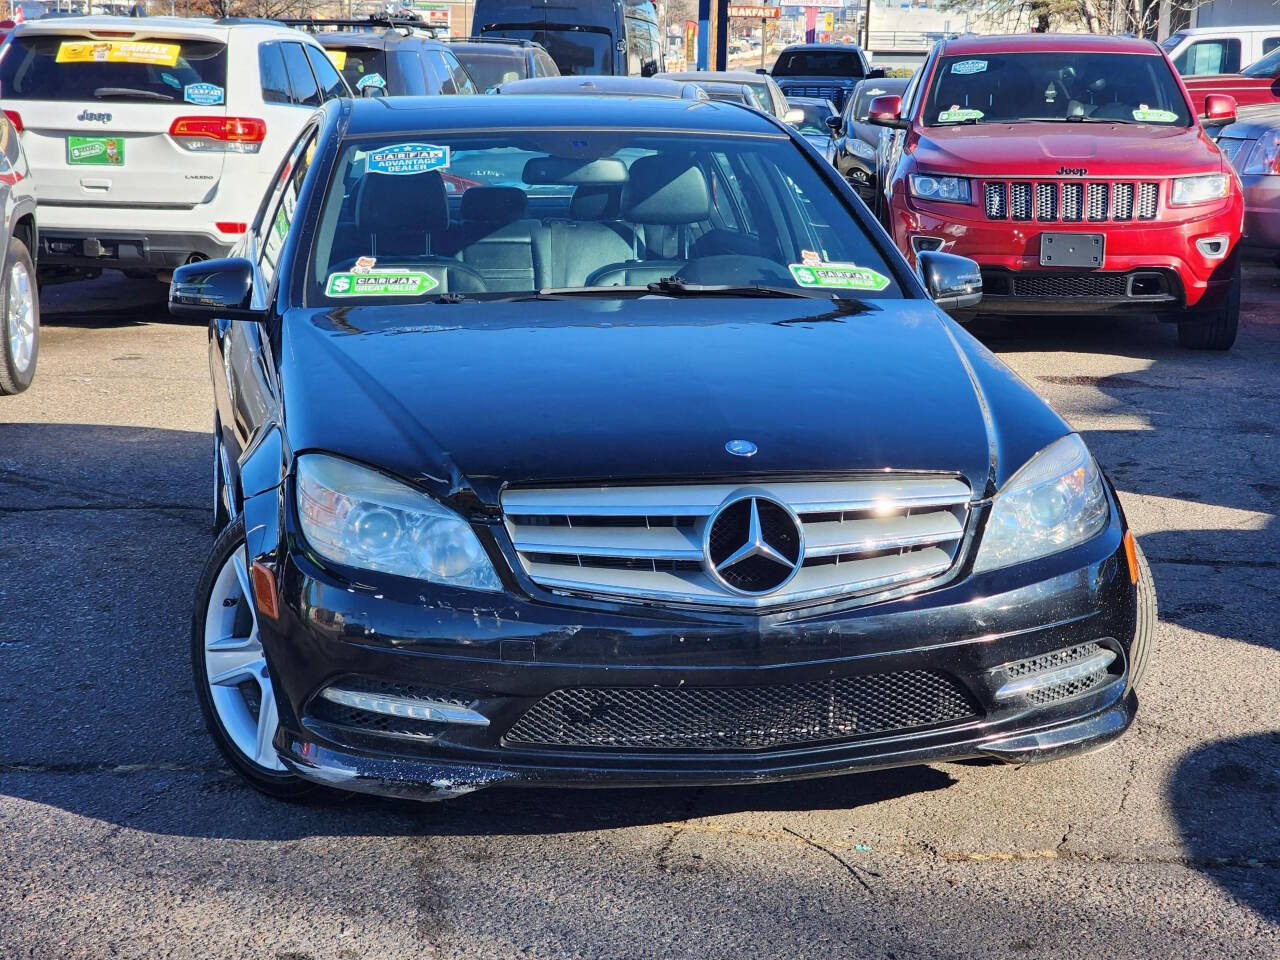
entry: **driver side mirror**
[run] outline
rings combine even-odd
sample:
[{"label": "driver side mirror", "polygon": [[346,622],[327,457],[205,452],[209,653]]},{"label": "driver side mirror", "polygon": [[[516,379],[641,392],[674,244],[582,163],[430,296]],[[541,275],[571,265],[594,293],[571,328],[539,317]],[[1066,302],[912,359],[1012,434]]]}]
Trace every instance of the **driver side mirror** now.
[{"label": "driver side mirror", "polygon": [[796,108],[788,108],[783,115],[783,121],[790,126],[797,127],[803,124],[805,118],[803,110]]},{"label": "driver side mirror", "polygon": [[842,118],[838,115],[827,116],[824,122],[827,127],[831,130],[833,136],[840,136],[843,126]]},{"label": "driver side mirror", "polygon": [[936,305],[948,313],[972,309],[980,303],[982,298],[982,279],[977,263],[965,257],[934,251],[922,251],[917,254],[918,270],[926,288]]},{"label": "driver side mirror", "polygon": [[906,129],[910,126],[909,121],[899,116],[902,106],[901,97],[894,95],[876,97],[870,104],[867,121],[874,125],[898,129]]},{"label": "driver side mirror", "polygon": [[175,269],[169,291],[169,312],[176,317],[198,319],[237,319],[262,320],[267,312],[251,308],[254,267],[251,262],[243,257],[206,260],[183,265]]},{"label": "driver side mirror", "polygon": [[880,67],[877,67],[870,69],[866,75],[866,79],[883,79],[886,75],[885,69]]},{"label": "driver side mirror", "polygon": [[1208,94],[1205,99],[1202,126],[1223,126],[1235,122],[1237,115],[1237,103],[1234,97],[1224,94]]},{"label": "driver side mirror", "polygon": [[385,88],[371,84],[361,88],[361,94],[362,98],[386,97],[386,93]]}]

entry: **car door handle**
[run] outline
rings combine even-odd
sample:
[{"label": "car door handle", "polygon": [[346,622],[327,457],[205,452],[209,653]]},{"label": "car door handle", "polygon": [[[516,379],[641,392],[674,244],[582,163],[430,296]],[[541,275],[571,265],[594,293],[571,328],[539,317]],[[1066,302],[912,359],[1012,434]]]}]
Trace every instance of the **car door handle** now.
[{"label": "car door handle", "polygon": [[79,182],[82,189],[92,192],[109,192],[113,182],[109,179],[82,178]]}]

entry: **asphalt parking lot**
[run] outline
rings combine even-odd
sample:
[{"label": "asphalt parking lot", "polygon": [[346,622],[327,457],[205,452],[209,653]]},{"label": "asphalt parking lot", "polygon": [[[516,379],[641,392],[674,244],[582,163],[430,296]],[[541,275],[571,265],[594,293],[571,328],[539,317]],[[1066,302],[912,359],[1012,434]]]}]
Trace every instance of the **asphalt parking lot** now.
[{"label": "asphalt parking lot", "polygon": [[0,957],[264,957],[279,960],[423,957],[1280,957],[1280,433],[1280,269],[1255,263],[1247,268],[1241,336],[1230,354],[1180,351],[1172,329],[1143,319],[984,323],[974,331],[1079,429],[1114,480],[1156,576],[1162,622],[1136,725],[1115,747],[1089,756],[1037,767],[949,764],[765,787],[653,791],[488,791],[433,806],[363,799],[292,807],[257,796],[226,771],[202,727],[187,664],[191,594],[209,543],[211,403],[203,328],[168,319],[160,286],[115,278],[47,289],[38,379],[25,395],[0,399]]}]

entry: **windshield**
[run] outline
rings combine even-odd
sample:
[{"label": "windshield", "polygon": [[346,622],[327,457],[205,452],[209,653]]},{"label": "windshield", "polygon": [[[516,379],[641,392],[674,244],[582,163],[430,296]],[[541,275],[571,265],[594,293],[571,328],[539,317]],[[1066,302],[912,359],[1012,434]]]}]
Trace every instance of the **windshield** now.
[{"label": "windshield", "polygon": [[451,294],[482,299],[534,294],[542,290],[613,297],[617,287],[631,287],[631,295],[647,294],[647,285],[672,277],[685,284],[766,288],[769,295],[874,298],[902,296],[892,272],[869,235],[791,139],[610,130],[499,131],[457,136],[434,135],[356,140],[344,146],[322,211],[309,274],[309,302],[347,303],[354,299],[421,301]]},{"label": "windshield", "polygon": [[1280,47],[1277,48],[1242,71],[1243,76],[1254,78],[1272,79],[1280,70]]},{"label": "windshield", "polygon": [[15,36],[0,61],[0,96],[5,98],[77,101],[130,99],[145,102],[223,105],[227,80],[226,45],[217,42],[174,38],[150,38],[141,41],[93,39],[77,35]]},{"label": "windshield", "polygon": [[1036,121],[1097,121],[1189,126],[1193,120],[1177,82],[1164,59],[1153,55],[1039,52],[988,54],[942,58],[935,69],[922,117],[927,126],[969,123]]},{"label": "windshield", "polygon": [[907,86],[906,81],[866,81],[860,85],[857,95],[850,108],[850,115],[855,122],[865,122],[868,118],[872,101],[881,96],[892,95],[901,95]]},{"label": "windshield", "polygon": [[329,47],[326,52],[333,63],[340,71],[351,88],[358,93],[368,86],[386,88],[388,75],[385,52],[379,49],[356,47],[339,48]]},{"label": "windshield", "polygon": [[1161,48],[1168,54],[1172,52],[1185,38],[1185,34],[1179,33],[1173,33],[1164,42],[1160,44]]},{"label": "windshield", "polygon": [[507,28],[499,26],[485,31],[483,35],[531,40],[540,44],[547,50],[562,75],[607,75],[613,73],[613,42],[609,33],[603,30],[575,29],[535,29]]},{"label": "windshield", "polygon": [[852,51],[798,51],[781,54],[772,71],[773,77],[786,76],[830,76],[846,78],[859,78],[863,76],[862,62],[859,55]]},{"label": "windshield", "polygon": [[833,115],[834,111],[829,104],[790,100],[787,105],[791,108],[800,110],[804,115],[803,120],[796,126],[800,133],[809,136],[831,136],[831,131],[826,125],[826,121],[829,116]]},{"label": "windshield", "polygon": [[486,93],[491,92],[502,84],[528,78],[529,74],[527,59],[522,53],[517,54],[507,51],[482,51],[476,52],[468,49],[455,47],[454,52],[470,73],[478,88]]}]

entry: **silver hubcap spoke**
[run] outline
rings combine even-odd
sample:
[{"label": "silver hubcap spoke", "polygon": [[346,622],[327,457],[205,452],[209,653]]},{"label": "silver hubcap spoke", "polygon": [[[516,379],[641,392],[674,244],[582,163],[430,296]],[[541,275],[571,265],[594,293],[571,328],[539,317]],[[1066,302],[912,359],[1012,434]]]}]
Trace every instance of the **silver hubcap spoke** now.
[{"label": "silver hubcap spoke", "polygon": [[278,758],[273,743],[278,724],[277,708],[270,677],[259,637],[255,610],[252,606],[247,564],[241,548],[224,564],[215,580],[206,615],[204,649],[205,673],[215,711],[232,744],[248,759],[269,770],[280,772],[286,769]]},{"label": "silver hubcap spoke", "polygon": [[35,315],[31,280],[25,265],[16,261],[10,268],[7,287],[7,311],[9,350],[14,365],[18,372],[25,372],[31,362],[35,347]]}]

